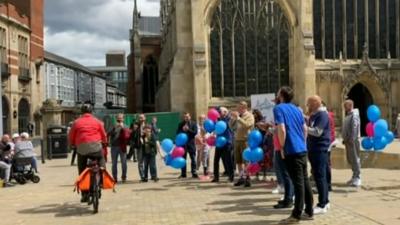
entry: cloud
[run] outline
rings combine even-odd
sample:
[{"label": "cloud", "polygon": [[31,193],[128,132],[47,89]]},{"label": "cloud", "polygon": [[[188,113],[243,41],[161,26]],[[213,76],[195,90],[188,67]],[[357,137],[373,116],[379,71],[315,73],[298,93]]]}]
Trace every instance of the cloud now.
[{"label": "cloud", "polygon": [[[129,30],[132,26],[133,0],[47,0],[45,3],[45,48],[47,50],[78,62],[84,65],[104,65],[105,61],[105,53],[111,49],[123,49],[129,55]],[[155,16],[159,16],[159,0],[137,0],[139,10],[142,15]]]},{"label": "cloud", "polygon": [[98,66],[105,65],[105,54],[108,50],[115,49],[123,49],[129,55],[129,40],[120,40],[102,36],[94,33],[85,32],[69,31],[60,32],[54,33],[50,33],[48,28],[46,26],[45,31],[45,48],[46,50],[67,58],[75,61],[83,65],[90,66]]}]

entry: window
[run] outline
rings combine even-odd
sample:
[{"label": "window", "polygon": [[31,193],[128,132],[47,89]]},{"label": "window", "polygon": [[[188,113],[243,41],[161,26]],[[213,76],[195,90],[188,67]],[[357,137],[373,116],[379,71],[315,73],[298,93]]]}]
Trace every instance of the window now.
[{"label": "window", "polygon": [[386,58],[389,52],[392,58],[399,57],[399,47],[396,43],[396,33],[398,33],[400,28],[399,1],[395,0],[313,0],[314,30],[314,41],[317,59],[338,59],[341,51],[344,58],[361,58],[365,45],[368,46],[369,58]]},{"label": "window", "polygon": [[7,50],[6,35],[6,31],[5,29],[0,27],[0,63],[7,63]]},{"label": "window", "polygon": [[30,79],[29,63],[28,52],[28,39],[24,37],[19,35],[18,38],[18,54],[19,74],[19,80],[25,81],[29,81]]},{"label": "window", "polygon": [[22,36],[18,36],[18,41],[19,59],[19,66],[20,68],[29,69],[28,51],[28,39]]},{"label": "window", "polygon": [[288,22],[279,6],[275,0],[222,0],[214,13],[211,25],[210,41],[211,51],[211,70],[212,92],[212,97],[225,97],[248,96],[259,93],[275,93],[281,85],[288,85],[289,81],[289,66],[288,41],[289,35]]}]

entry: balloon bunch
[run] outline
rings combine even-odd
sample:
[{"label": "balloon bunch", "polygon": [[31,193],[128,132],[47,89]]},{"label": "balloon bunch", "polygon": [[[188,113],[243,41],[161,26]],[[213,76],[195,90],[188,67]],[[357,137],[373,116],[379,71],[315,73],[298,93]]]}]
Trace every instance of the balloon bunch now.
[{"label": "balloon bunch", "polygon": [[361,143],[362,147],[366,150],[370,150],[374,149],[376,151],[381,151],[389,144],[394,140],[394,133],[388,130],[388,124],[386,120],[380,119],[381,115],[381,112],[378,106],[374,105],[370,105],[367,110],[367,116],[370,122],[366,126],[366,132],[368,137],[363,138]]},{"label": "balloon bunch", "polygon": [[247,172],[251,173],[249,174],[254,174],[260,171],[261,167],[258,164],[259,161],[263,160],[264,156],[264,153],[261,147],[258,147],[261,145],[263,138],[261,133],[257,130],[252,130],[248,136],[248,140],[247,140],[249,148],[246,148],[243,152],[243,159],[250,162],[250,163],[247,167]]},{"label": "balloon bunch", "polygon": [[181,133],[176,136],[175,141],[175,148],[172,140],[167,138],[162,141],[161,146],[164,151],[166,154],[164,161],[167,166],[170,166],[176,169],[180,169],[186,166],[186,161],[183,157],[185,153],[185,151],[184,147],[188,141],[188,137],[185,133]]},{"label": "balloon bunch", "polygon": [[218,121],[219,117],[220,119],[220,115],[219,112],[215,109],[213,108],[208,111],[207,117],[209,117],[205,120],[203,125],[205,130],[209,133],[215,133],[217,136],[212,135],[208,137],[206,141],[209,146],[215,146],[219,148],[220,148],[224,147],[227,143],[228,140],[223,136],[222,135],[226,130],[228,127],[227,123],[224,121]]}]

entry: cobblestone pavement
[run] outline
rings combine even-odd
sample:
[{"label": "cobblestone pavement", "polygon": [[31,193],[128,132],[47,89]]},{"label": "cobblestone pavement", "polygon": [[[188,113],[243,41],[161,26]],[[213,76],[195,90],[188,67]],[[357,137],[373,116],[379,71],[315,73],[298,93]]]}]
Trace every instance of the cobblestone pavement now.
[{"label": "cobblestone pavement", "polygon": [[[234,187],[223,178],[219,185],[195,179],[178,180],[179,171],[165,167],[162,162],[158,160],[160,182],[138,183],[137,164],[130,162],[128,166],[128,182],[117,186],[117,192],[105,191],[100,202],[100,214],[93,215],[90,207],[84,204],[79,203],[79,196],[73,192],[73,183],[77,173],[76,167],[70,167],[68,159],[55,159],[40,166],[40,176],[42,180],[39,184],[16,185],[16,187],[0,189],[0,225],[23,224],[55,224],[59,225],[66,224],[94,224],[99,225],[104,224],[111,225],[115,224],[172,225],[240,225],[277,224],[290,214],[290,210],[275,210],[271,207],[281,196],[270,194],[273,186],[270,182],[254,182],[253,186],[247,189]],[[301,224],[356,224],[360,225],[375,224],[383,224],[365,214],[357,211],[357,207],[363,207],[363,196],[382,195],[365,189],[358,190],[345,188],[339,185],[331,195],[332,209],[324,216],[315,216],[315,221],[302,221]],[[383,205],[387,203],[382,199],[371,197],[367,204]],[[391,200],[399,213],[399,191]],[[333,175],[340,174],[340,182],[345,179],[348,172],[335,170]],[[361,196],[355,201],[351,201],[352,192]],[[395,218],[386,224],[393,222],[400,221]]]}]

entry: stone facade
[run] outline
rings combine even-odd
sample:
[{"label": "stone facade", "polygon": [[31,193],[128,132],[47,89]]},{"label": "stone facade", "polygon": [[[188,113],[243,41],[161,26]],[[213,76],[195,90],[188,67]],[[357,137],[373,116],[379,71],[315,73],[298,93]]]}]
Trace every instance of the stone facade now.
[{"label": "stone facade", "polygon": [[[160,61],[160,87],[157,93],[157,111],[189,111],[195,114],[204,113],[208,107],[216,105],[232,105],[239,100],[248,98],[213,98],[211,94],[211,80],[210,73],[211,69],[210,50],[210,26],[213,15],[220,2],[212,0],[195,0],[187,1],[161,0],[161,13],[163,28],[162,51]],[[316,92],[315,62],[313,42],[312,17],[312,0],[295,1],[279,0],[277,2],[288,20],[290,28],[289,47],[289,54],[290,68],[289,75],[290,85],[294,87],[297,102],[303,104],[308,96]]]},{"label": "stone facade", "polygon": [[[364,115],[367,104],[376,104],[382,109],[382,116],[394,125],[400,105],[397,100],[400,96],[398,78],[400,74],[399,54],[390,59],[388,29],[381,36],[386,38],[386,46],[383,50],[384,39],[380,40],[378,35],[368,34],[368,29],[382,29],[382,19],[378,19],[372,23],[365,20],[367,24],[358,25],[359,31],[340,29],[343,36],[334,37],[333,45],[337,42],[342,42],[345,58],[342,57],[342,50],[337,50],[332,59],[316,59],[316,51],[321,49],[315,49],[315,32],[314,21],[319,20],[318,26],[325,26],[326,18],[322,17],[315,18],[315,1],[309,0],[290,1],[286,0],[274,0],[274,4],[278,4],[289,24],[289,85],[295,89],[295,102],[304,108],[307,97],[316,94],[320,94],[327,104],[337,115],[337,122],[339,126],[344,114],[342,104],[346,98],[352,98],[358,104],[362,104],[361,110]],[[159,88],[157,93],[156,107],[157,111],[189,111],[196,115],[206,112],[208,107],[220,105],[233,106],[238,100],[249,100],[249,97],[235,97],[217,98],[212,96],[210,38],[212,17],[222,1],[208,0],[189,0],[185,1],[169,0],[161,0],[162,40],[161,44],[162,50],[159,63]],[[375,16],[386,20],[396,18],[394,33],[397,41],[394,45],[399,53],[399,44],[400,28],[399,19],[400,9],[389,10],[392,4],[399,8],[398,1],[391,0],[382,5],[377,1],[373,3],[369,7],[376,7]],[[332,11],[344,15],[344,18],[332,17],[337,24],[345,26],[347,22],[355,18],[350,16],[353,11],[349,12],[346,21],[346,5],[340,1],[335,1]],[[376,44],[373,48],[374,56],[369,58],[367,46],[362,53],[364,42],[359,43],[361,39],[347,40],[354,33],[354,37],[361,36],[356,32],[361,32],[360,26],[366,29],[365,42],[371,44],[371,37],[376,37]],[[356,87],[364,87],[366,94],[371,95],[369,100],[364,96],[358,97]],[[348,52],[348,46],[354,44],[355,49],[360,48],[354,59],[350,59],[352,53]],[[327,38],[324,28],[317,35],[324,43]],[[353,10],[358,9],[355,4],[360,1],[348,1]],[[366,10],[365,14],[360,14],[359,18],[363,18],[372,11]],[[392,22],[387,22],[386,27],[392,26]],[[390,17],[385,13],[388,9],[391,13]],[[362,9],[369,6],[357,6]],[[344,13],[337,10],[342,8]],[[374,53],[378,51],[387,53]],[[390,39],[391,45],[394,40]]]},{"label": "stone facade", "polygon": [[132,29],[130,31],[130,36],[131,52],[128,58],[128,72],[129,76],[127,97],[128,101],[127,105],[129,113],[144,112],[155,112],[156,90],[158,89],[159,73],[158,67],[161,50],[160,44],[161,40],[160,25],[160,17],[141,16],[138,10],[136,0],[135,2],[133,13]]},{"label": "stone facade", "polygon": [[1,47],[2,53],[2,92],[3,108],[5,112],[3,116],[4,132],[10,133],[26,131],[29,122],[33,122],[36,128],[33,133],[35,135],[41,135],[41,130],[42,120],[40,110],[44,95],[43,72],[43,0],[24,1],[14,0],[0,2],[0,27],[4,32],[4,36],[0,37],[3,43]]}]

